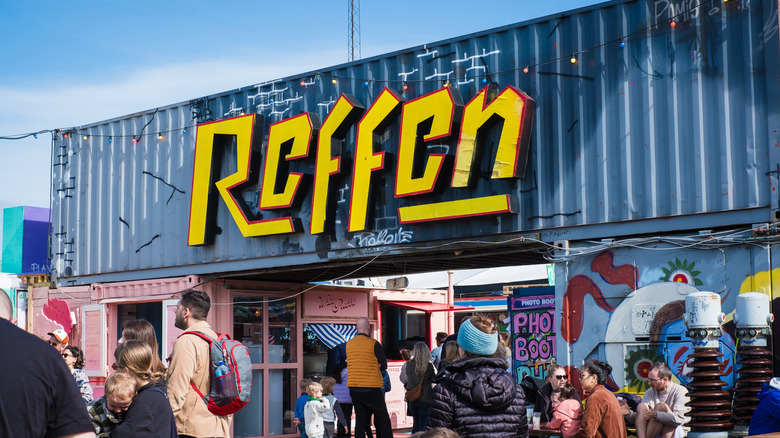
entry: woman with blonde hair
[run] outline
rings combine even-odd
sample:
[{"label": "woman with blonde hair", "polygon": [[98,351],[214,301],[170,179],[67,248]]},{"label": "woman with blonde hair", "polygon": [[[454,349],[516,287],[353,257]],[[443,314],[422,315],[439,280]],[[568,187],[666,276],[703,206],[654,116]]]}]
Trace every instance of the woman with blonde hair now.
[{"label": "woman with blonde hair", "polygon": [[443,344],[442,360],[441,358],[440,362],[440,366],[438,369],[438,374],[439,376],[443,375],[448,365],[460,359],[459,350],[459,346],[457,342],[453,340]]},{"label": "woman with blonde hair", "polygon": [[413,419],[413,425],[412,434],[423,430],[427,419],[433,380],[435,376],[434,368],[431,362],[431,355],[427,345],[422,342],[416,342],[411,353],[411,358],[407,364],[405,371],[406,375],[404,384],[407,391],[411,390],[421,385],[418,398],[414,400],[408,401]]},{"label": "woman with blonde hair", "polygon": [[154,355],[150,346],[145,342],[136,339],[132,339],[124,342],[118,350],[117,359],[118,368],[132,376],[136,382],[137,393],[128,409],[123,422],[115,428],[112,434],[112,438],[134,437],[138,436],[168,438],[176,435],[176,427],[173,415],[166,393],[163,381],[164,373],[153,370]]}]

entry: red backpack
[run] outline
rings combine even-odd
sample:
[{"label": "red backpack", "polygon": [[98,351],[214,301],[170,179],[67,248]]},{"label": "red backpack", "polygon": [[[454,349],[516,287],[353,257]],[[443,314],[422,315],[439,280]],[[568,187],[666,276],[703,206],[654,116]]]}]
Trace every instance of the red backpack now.
[{"label": "red backpack", "polygon": [[[248,349],[240,341],[232,340],[228,334],[219,334],[216,340],[207,335],[199,332],[184,332],[178,336],[190,334],[197,336],[209,343],[211,367],[210,376],[211,385],[208,395],[202,394],[191,380],[190,385],[203,400],[207,404],[209,412],[221,416],[233,414],[245,406],[250,401],[252,378],[252,364]],[[227,369],[222,376],[217,372],[222,362]]]}]

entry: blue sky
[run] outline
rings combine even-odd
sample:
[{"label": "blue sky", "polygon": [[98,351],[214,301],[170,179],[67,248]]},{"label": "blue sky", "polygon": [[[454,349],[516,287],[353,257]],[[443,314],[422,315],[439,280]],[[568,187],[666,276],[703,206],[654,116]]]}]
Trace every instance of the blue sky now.
[{"label": "blue sky", "polygon": [[[4,1],[0,7],[0,44],[3,61],[0,70],[0,136],[82,125],[299,73],[347,62],[347,0],[282,2],[260,1],[147,1],[86,0],[71,2],[39,0],[35,1]],[[363,58],[595,4],[600,2],[581,0],[549,0],[421,1],[397,0],[393,2],[362,0],[360,9],[361,53]],[[35,138],[13,141],[0,140],[0,209],[20,205],[49,207],[50,134],[43,134]]]}]

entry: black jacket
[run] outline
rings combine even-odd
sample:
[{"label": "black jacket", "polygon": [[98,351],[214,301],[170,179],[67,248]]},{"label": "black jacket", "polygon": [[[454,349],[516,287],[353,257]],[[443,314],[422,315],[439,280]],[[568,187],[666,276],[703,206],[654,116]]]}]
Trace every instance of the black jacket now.
[{"label": "black jacket", "polygon": [[525,395],[520,385],[515,383],[512,375],[506,372],[507,362],[502,358],[473,357],[465,358],[450,364],[432,394],[426,428],[444,427],[457,431],[463,438],[472,437],[488,437],[493,438],[516,437],[524,438],[528,436],[528,427],[525,409]]},{"label": "black jacket", "polygon": [[125,415],[124,421],[114,429],[110,436],[114,438],[156,437],[161,438],[169,438],[177,435],[174,417],[166,394],[165,383],[148,383],[138,391]]}]

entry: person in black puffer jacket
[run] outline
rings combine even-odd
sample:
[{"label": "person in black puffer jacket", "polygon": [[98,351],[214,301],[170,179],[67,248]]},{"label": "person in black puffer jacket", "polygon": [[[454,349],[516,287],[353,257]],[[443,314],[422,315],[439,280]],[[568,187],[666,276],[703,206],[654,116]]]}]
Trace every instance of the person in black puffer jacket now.
[{"label": "person in black puffer jacket", "polygon": [[490,357],[497,350],[498,336],[490,321],[478,313],[460,327],[457,341],[460,346],[461,359],[449,365],[433,390],[430,402],[430,408],[426,425],[426,429],[442,427],[457,431],[463,438],[484,437],[496,438],[513,437],[528,438],[528,428],[525,404],[525,395],[521,386],[515,383],[511,374],[506,372],[507,364],[506,359]]}]

